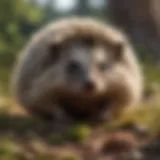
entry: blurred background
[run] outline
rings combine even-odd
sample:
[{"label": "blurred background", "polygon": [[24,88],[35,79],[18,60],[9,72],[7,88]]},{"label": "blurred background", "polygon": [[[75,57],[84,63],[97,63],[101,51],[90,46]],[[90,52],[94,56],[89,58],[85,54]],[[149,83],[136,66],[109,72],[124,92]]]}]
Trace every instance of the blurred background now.
[{"label": "blurred background", "polygon": [[[11,101],[9,83],[11,73],[16,57],[34,32],[45,25],[49,22],[64,17],[68,17],[73,15],[90,16],[97,18],[107,23],[107,22],[112,23],[128,34],[129,37],[135,49],[144,72],[146,85],[145,84],[146,97],[155,93],[160,86],[160,8],[160,0],[0,0],[0,140],[4,135],[1,133],[10,134],[17,131],[18,135],[26,133],[30,137],[33,133],[28,132],[26,125],[32,126],[30,128],[35,129],[35,124],[37,127],[37,122],[32,124],[32,122],[20,119],[13,119],[8,115],[18,110],[13,102]],[[147,113],[136,114],[137,117],[145,117],[141,122],[148,122],[148,117],[153,118],[149,126],[154,126],[153,131],[160,132],[160,124],[152,125],[160,121],[160,119],[156,119],[160,114],[160,100],[155,105],[155,100],[153,97],[150,107],[157,106],[156,110],[151,108]],[[13,157],[10,147],[12,148],[9,140],[9,147],[7,142],[7,146],[5,149],[0,147],[0,158],[1,160],[1,152],[3,156],[9,156]],[[52,136],[52,141],[57,142],[62,141],[59,137],[55,140]],[[4,112],[6,116],[1,116]],[[8,159],[3,157],[2,160]],[[158,100],[160,97],[158,93]],[[39,129],[36,133],[39,133]],[[3,130],[8,131],[7,133]],[[159,109],[157,113],[157,108]],[[145,116],[149,114],[149,116]]]},{"label": "blurred background", "polygon": [[52,20],[57,20],[58,18],[70,16],[75,15],[87,16],[91,16],[100,19],[105,22],[109,22],[119,27],[127,33],[135,48],[136,49],[138,58],[140,59],[143,65],[146,64],[148,65],[144,68],[150,76],[149,79],[157,81],[160,81],[160,73],[159,69],[160,59],[160,18],[160,12],[159,8],[160,2],[157,0],[117,0],[119,1],[113,0],[11,0],[13,1],[5,0],[1,0],[0,3],[0,70],[0,89],[4,92],[8,91],[8,82],[10,74],[10,70],[15,62],[15,59],[20,50],[24,47],[25,43],[36,30],[45,25]]}]

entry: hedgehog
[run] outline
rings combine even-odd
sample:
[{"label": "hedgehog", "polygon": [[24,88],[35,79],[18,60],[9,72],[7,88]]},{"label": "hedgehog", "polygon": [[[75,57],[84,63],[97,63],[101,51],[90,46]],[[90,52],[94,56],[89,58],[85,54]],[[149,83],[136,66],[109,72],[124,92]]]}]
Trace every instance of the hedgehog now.
[{"label": "hedgehog", "polygon": [[53,22],[51,22],[34,33],[26,45],[17,58],[15,66],[13,70],[13,75],[11,80],[12,90],[15,98],[20,105],[33,115],[50,119],[62,119],[67,115],[75,119],[81,120],[92,119],[101,119],[106,120],[110,117],[114,118],[115,115],[118,115],[119,111],[125,109],[132,108],[138,104],[141,98],[143,89],[143,81],[141,68],[133,48],[126,35],[116,27],[112,25],[90,17],[71,17],[67,18],[63,18]]}]

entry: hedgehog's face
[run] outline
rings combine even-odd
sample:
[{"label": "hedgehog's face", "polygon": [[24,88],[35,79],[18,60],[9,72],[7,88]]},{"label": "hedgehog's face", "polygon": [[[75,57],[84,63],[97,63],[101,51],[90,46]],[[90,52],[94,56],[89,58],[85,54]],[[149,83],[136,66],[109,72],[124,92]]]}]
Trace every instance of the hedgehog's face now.
[{"label": "hedgehog's face", "polygon": [[61,85],[71,92],[87,93],[92,94],[90,93],[99,94],[105,92],[109,84],[109,79],[112,72],[113,74],[114,66],[114,62],[116,62],[116,57],[118,60],[118,53],[115,57],[115,53],[110,53],[114,51],[116,52],[119,46],[116,48],[114,48],[102,42],[96,42],[90,39],[81,40],[75,41],[70,42],[64,46],[63,46],[59,52],[59,54],[62,58],[59,57],[57,64],[61,69],[59,69],[59,75],[64,78]]}]

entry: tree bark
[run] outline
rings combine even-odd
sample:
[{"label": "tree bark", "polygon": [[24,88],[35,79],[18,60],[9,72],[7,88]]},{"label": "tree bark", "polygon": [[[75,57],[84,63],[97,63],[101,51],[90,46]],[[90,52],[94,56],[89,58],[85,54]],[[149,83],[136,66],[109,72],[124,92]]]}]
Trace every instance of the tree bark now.
[{"label": "tree bark", "polygon": [[[160,64],[160,32],[160,19],[159,21],[160,14],[160,10],[159,8],[160,4],[160,0],[108,0],[108,7],[110,20],[116,25],[121,28],[126,32],[127,32],[135,46],[139,50],[144,49],[145,53],[140,55],[143,58],[147,57],[145,56],[150,56],[153,62],[156,63]],[[147,55],[147,51],[148,53],[150,55]]]},{"label": "tree bark", "polygon": [[78,4],[77,5],[78,7],[76,11],[78,15],[83,16],[87,15],[89,7],[88,6],[88,0],[78,0]]}]

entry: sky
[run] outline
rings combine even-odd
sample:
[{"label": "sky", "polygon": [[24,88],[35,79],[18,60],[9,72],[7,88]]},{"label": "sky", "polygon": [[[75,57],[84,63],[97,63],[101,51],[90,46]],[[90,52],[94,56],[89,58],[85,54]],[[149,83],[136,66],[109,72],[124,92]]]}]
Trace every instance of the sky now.
[{"label": "sky", "polygon": [[[70,10],[75,7],[76,4],[78,0],[55,0],[56,4],[54,5],[56,5],[56,9],[59,10],[67,11]],[[100,7],[105,5],[104,4],[105,0],[89,0],[90,5],[94,8]],[[39,3],[44,4],[46,1],[47,0],[37,0]]]},{"label": "sky", "polygon": [[[76,1],[78,0],[55,0],[56,4],[55,4],[57,9],[60,10],[66,11],[71,9],[74,8],[75,4],[76,6]],[[47,0],[37,0],[40,4],[44,4],[46,1]]]},{"label": "sky", "polygon": [[59,10],[69,10],[75,7],[77,0],[56,0],[56,8]]}]

